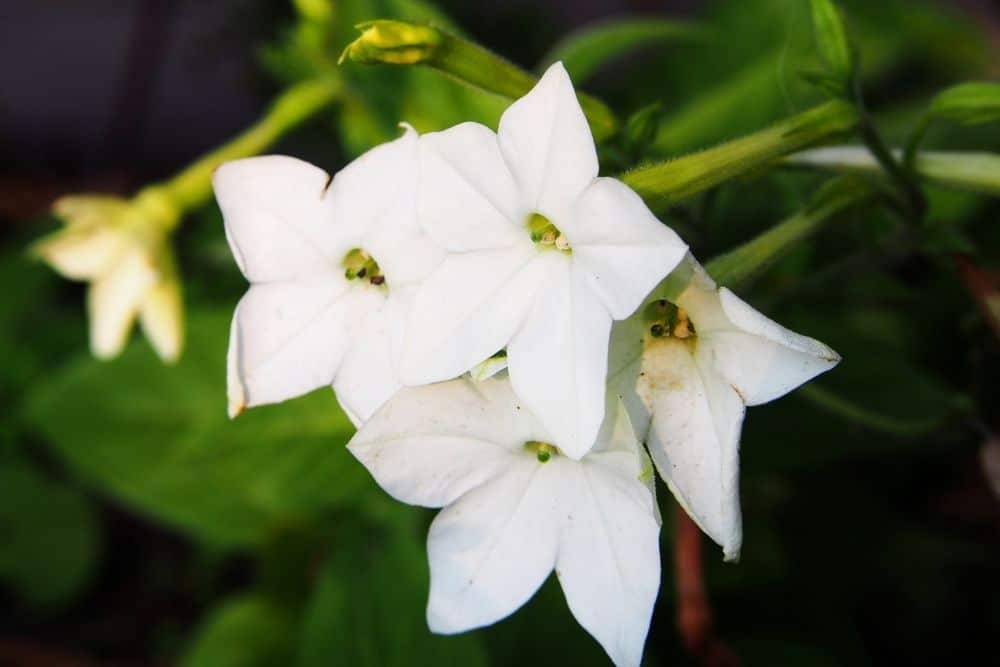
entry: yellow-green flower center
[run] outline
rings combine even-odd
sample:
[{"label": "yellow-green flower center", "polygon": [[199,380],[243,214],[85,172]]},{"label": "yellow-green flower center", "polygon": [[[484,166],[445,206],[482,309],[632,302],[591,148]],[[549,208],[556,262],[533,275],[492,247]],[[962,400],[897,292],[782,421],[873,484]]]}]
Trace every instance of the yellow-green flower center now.
[{"label": "yellow-green flower center", "polygon": [[648,334],[654,338],[674,337],[680,339],[686,339],[693,338],[696,334],[693,324],[684,310],[664,299],[661,299],[648,304],[644,312],[644,318]]},{"label": "yellow-green flower center", "polygon": [[344,258],[342,264],[345,270],[345,278],[350,281],[359,280],[366,280],[375,286],[384,285],[385,279],[376,261],[365,251],[359,248],[354,248],[347,253]]},{"label": "yellow-green flower center", "polygon": [[541,463],[546,463],[554,455],[558,453],[558,449],[553,445],[540,441],[532,440],[526,442],[524,446],[528,450],[534,453],[537,459]]},{"label": "yellow-green flower center", "polygon": [[526,224],[530,235],[531,240],[541,248],[552,248],[569,254],[571,250],[568,240],[552,222],[542,214],[535,212],[529,216]]}]

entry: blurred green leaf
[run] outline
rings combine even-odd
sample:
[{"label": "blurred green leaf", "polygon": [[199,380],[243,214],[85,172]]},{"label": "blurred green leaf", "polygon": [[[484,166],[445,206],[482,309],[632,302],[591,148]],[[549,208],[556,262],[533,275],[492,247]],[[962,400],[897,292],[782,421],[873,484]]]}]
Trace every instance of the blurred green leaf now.
[{"label": "blurred green leaf", "polygon": [[833,0],[810,0],[813,26],[818,50],[832,77],[841,84],[840,94],[846,94],[853,74],[853,59],[846,29],[840,9]]},{"label": "blurred green leaf", "polygon": [[90,501],[80,493],[45,477],[24,461],[4,456],[0,461],[0,581],[12,587],[32,607],[51,607],[69,601],[88,583],[96,568],[101,547],[101,538],[97,516]]},{"label": "blurred green leaf", "polygon": [[352,526],[344,521],[303,622],[297,665],[301,667],[341,664],[362,667],[401,667],[417,664],[464,667],[487,665],[488,660],[478,635],[436,636],[426,627],[425,610],[429,579],[423,536],[403,525],[394,527]]},{"label": "blurred green leaf", "polygon": [[601,67],[610,61],[629,52],[652,45],[678,40],[691,40],[704,41],[706,31],[695,23],[662,19],[647,18],[612,20],[585,27],[571,33],[557,43],[541,61],[537,69],[540,74],[553,63],[561,60],[576,85],[580,85]]},{"label": "blurred green leaf", "polygon": [[957,85],[943,91],[934,98],[930,106],[929,113],[935,117],[947,119],[966,124],[978,124],[1000,120],[1000,83],[984,82],[970,82]]},{"label": "blurred green leaf", "polygon": [[131,345],[119,360],[105,364],[84,356],[35,386],[28,400],[29,419],[50,442],[55,452],[85,480],[129,505],[184,530],[201,539],[224,546],[258,544],[268,531],[283,520],[314,516],[351,502],[371,486],[366,474],[343,447],[353,431],[328,388],[284,404],[253,409],[232,422],[225,417],[225,363],[229,322],[228,315],[193,312],[190,317],[188,351],[176,367],[163,367],[144,345]]},{"label": "blurred green leaf", "polygon": [[[179,663],[184,667],[277,667],[289,664],[294,650],[295,620],[290,612],[263,596],[250,594],[226,600],[209,612],[198,631],[194,643]],[[332,655],[326,664],[338,664]]]}]

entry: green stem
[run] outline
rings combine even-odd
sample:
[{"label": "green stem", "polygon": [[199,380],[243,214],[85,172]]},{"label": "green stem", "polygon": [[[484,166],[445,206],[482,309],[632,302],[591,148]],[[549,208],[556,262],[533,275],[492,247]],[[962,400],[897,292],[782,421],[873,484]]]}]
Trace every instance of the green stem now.
[{"label": "green stem", "polygon": [[814,234],[838,214],[847,209],[873,198],[874,193],[868,185],[849,178],[831,182],[823,188],[809,207],[777,224],[746,243],[708,262],[706,269],[718,283],[731,287],[743,285],[755,278],[792,248]]},{"label": "green stem", "polygon": [[[914,171],[921,178],[930,184],[975,192],[987,195],[1000,196],[1000,155],[980,152],[954,152],[920,151],[914,159]],[[845,146],[806,151],[790,156],[783,161],[784,166],[848,173],[865,173],[886,176],[882,166],[864,146]]]},{"label": "green stem", "polygon": [[858,119],[855,109],[845,102],[833,100],[786,119],[766,129],[709,149],[672,160],[635,169],[625,174],[621,179],[638,193],[654,211],[661,211],[673,203],[711,188],[723,182],[765,165],[781,157],[808,147],[829,142],[854,130]]},{"label": "green stem", "polygon": [[[436,27],[389,20],[378,20],[359,25],[362,35],[346,48],[341,58],[367,64],[422,65],[438,70],[472,86],[511,99],[520,98],[530,91],[538,81],[535,76],[482,47]],[[618,120],[610,109],[599,100],[584,93],[577,91],[577,96],[596,140],[600,141],[616,133],[619,127]]]},{"label": "green stem", "polygon": [[304,82],[291,87],[278,97],[263,118],[238,136],[202,157],[166,182],[151,186],[141,194],[150,195],[150,190],[163,198],[179,211],[187,211],[201,205],[211,197],[212,189],[211,181],[213,172],[220,164],[232,160],[256,155],[265,150],[285,134],[330,104],[339,95],[340,85],[335,79],[325,78]]}]

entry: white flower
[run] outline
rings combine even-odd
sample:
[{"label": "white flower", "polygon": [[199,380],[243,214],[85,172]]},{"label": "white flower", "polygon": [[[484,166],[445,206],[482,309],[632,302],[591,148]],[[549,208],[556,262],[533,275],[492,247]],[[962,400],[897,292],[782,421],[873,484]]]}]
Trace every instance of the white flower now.
[{"label": "white flower", "polygon": [[255,157],[224,164],[214,175],[214,189],[225,219],[226,231],[236,262],[252,286],[236,308],[230,337],[228,383],[230,413],[233,417],[246,407],[282,401],[331,383],[343,408],[356,424],[365,419],[399,387],[394,367],[410,286],[440,260],[440,251],[417,229],[413,212],[416,181],[417,135],[409,128],[402,137],[365,153],[332,179],[322,170],[297,159],[280,156]]},{"label": "white flower", "polygon": [[64,228],[38,241],[31,250],[69,280],[90,281],[87,300],[92,354],[101,359],[116,357],[124,347],[136,317],[158,355],[166,362],[176,361],[180,354],[183,338],[183,309],[180,283],[168,236],[173,214],[171,209],[153,194],[141,195],[132,201],[110,196],[69,196],[56,201],[52,211],[66,222]]},{"label": "white flower", "polygon": [[598,641],[617,665],[639,665],[659,584],[660,562],[658,549],[659,517],[652,488],[652,467],[639,445],[620,401],[609,412],[593,450],[579,461],[562,455],[538,420],[519,402],[504,375],[477,382],[465,376],[457,380],[400,391],[375,414],[349,443],[349,448],[390,495],[408,504],[444,508],[432,522],[428,539],[431,579],[427,618],[432,632],[451,634],[495,623],[523,605],[555,569],[572,614]]},{"label": "white flower", "polygon": [[565,69],[558,63],[549,68],[536,87],[502,114],[497,135],[480,124],[466,123],[420,138],[421,184],[418,194],[418,217],[422,226],[450,255],[419,288],[408,324],[400,370],[403,382],[416,385],[457,377],[506,346],[511,381],[516,392],[542,421],[566,455],[580,459],[593,443],[603,416],[608,343],[612,320],[627,318],[650,291],[682,258],[687,246],[670,230],[660,223],[631,189],[615,179],[597,178],[598,164],[593,140]]},{"label": "white flower", "polygon": [[724,287],[719,288],[690,255],[677,273],[688,272],[690,279],[685,290],[671,302],[655,298],[631,318],[615,326],[609,369],[609,391],[621,396],[640,435],[647,432],[646,443],[658,471],[679,502],[701,529],[722,546],[726,560],[738,560],[742,542],[742,524],[739,494],[739,438],[746,407],[765,403],[781,396],[839,363],[840,356],[816,340],[794,333],[765,317]]}]

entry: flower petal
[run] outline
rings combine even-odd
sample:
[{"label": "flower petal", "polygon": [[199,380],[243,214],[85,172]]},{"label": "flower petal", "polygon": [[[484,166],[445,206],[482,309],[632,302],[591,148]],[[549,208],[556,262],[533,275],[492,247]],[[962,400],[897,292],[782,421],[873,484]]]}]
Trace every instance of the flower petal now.
[{"label": "flower petal", "polygon": [[397,311],[386,298],[372,289],[363,289],[370,304],[366,304],[364,309],[370,311],[347,350],[334,378],[333,385],[339,402],[356,427],[368,420],[375,411],[401,387],[393,361],[392,348],[393,327],[401,319]]},{"label": "flower petal", "polygon": [[427,617],[430,629],[435,633],[452,634],[491,624],[509,615],[531,598],[553,569],[557,555],[558,514],[566,510],[559,505],[560,468],[571,462],[555,457],[547,463],[540,463],[532,456],[522,456],[509,465],[505,473],[465,494],[454,504],[441,511],[431,525],[428,542],[431,581]]},{"label": "flower petal", "polygon": [[83,224],[69,225],[41,239],[32,246],[32,252],[65,277],[74,280],[88,280],[105,272],[126,249],[127,237],[125,233],[111,224]]},{"label": "flower petal", "polygon": [[146,336],[161,359],[171,364],[179,358],[183,342],[183,301],[180,282],[176,277],[162,279],[148,291],[142,301],[139,312],[140,324]]},{"label": "flower petal", "polygon": [[558,227],[571,217],[571,205],[598,174],[598,164],[595,146],[588,124],[578,102],[570,78],[560,61],[551,66],[532,90],[509,107],[499,121],[498,137],[500,149],[519,189],[524,215],[538,211],[548,217]]},{"label": "flower petal", "polygon": [[479,249],[507,247],[529,233],[522,225],[528,212],[523,210],[516,186],[500,151],[495,134],[488,128],[477,123],[466,122],[442,131],[423,135],[420,140],[421,180],[418,196],[418,217],[422,225],[438,244],[452,251],[461,252]]},{"label": "flower petal", "polygon": [[547,279],[523,325],[507,345],[510,380],[515,391],[555,438],[555,444],[571,458],[578,459],[591,450],[604,416],[608,352],[611,318],[604,306],[573,268],[570,260],[558,252],[543,253],[552,266]]},{"label": "flower petal", "polygon": [[512,248],[450,255],[421,286],[415,297],[406,328],[400,371],[403,383],[413,385],[450,379],[466,372],[504,347],[521,324],[544,280],[548,264],[529,242]]},{"label": "flower petal", "polygon": [[740,394],[747,405],[756,405],[776,399],[818,375],[831,369],[840,361],[839,355],[827,346],[816,340],[788,330],[754,309],[726,288],[720,288],[719,303],[728,320],[732,323],[734,330],[713,332],[703,337],[702,353]]},{"label": "flower petal", "polygon": [[[628,465],[622,470],[621,461],[636,463],[641,460],[636,442],[632,452],[609,452],[590,456],[575,465],[573,472],[563,483],[566,495],[563,507],[566,517],[563,522],[556,571],[571,611],[580,624],[597,639],[616,666],[639,666],[660,582],[659,523],[654,499],[649,489],[639,478],[638,465]],[[617,458],[612,465],[605,465],[603,458]]]},{"label": "flower petal", "polygon": [[620,320],[632,314],[652,290],[685,256],[688,247],[672,230],[656,219],[636,193],[620,181],[610,178],[598,178],[588,187],[577,201],[572,218],[560,228],[572,245],[574,262],[586,273],[589,282],[615,319]]},{"label": "flower petal", "polygon": [[448,382],[401,389],[359,430],[347,447],[370,472],[381,487],[398,500],[415,505],[438,507],[450,504],[464,494],[507,470],[528,440],[544,439],[544,432],[527,410],[522,410],[506,379],[495,378],[476,383],[465,377]]},{"label": "flower petal", "polygon": [[348,324],[362,316],[355,301],[366,290],[347,289],[345,280],[342,286],[324,281],[310,284],[280,283],[253,285],[236,307],[230,338],[228,364],[228,388],[231,416],[238,414],[246,407],[278,402],[299,396],[331,382],[352,337]]},{"label": "flower petal", "polygon": [[213,177],[214,190],[224,217],[226,234],[237,263],[249,282],[269,282],[306,278],[339,270],[342,257],[337,257],[337,229],[328,198],[323,198],[331,179],[326,172],[301,160],[284,156],[273,155],[238,160],[224,164],[217,169]]},{"label": "flower petal", "polygon": [[95,279],[90,285],[87,302],[90,326],[90,341],[92,353],[99,359],[107,359],[117,356],[124,347],[143,298],[159,279],[148,255],[143,250],[133,250],[122,256],[118,263],[105,274]]},{"label": "flower petal", "polygon": [[640,391],[653,413],[651,429],[647,441],[650,453],[660,474],[678,501],[705,533],[722,546],[726,560],[737,560],[743,538],[739,494],[739,436],[745,408],[738,393],[710,368],[705,366],[692,355],[689,343],[675,339],[662,339],[646,347]]}]

